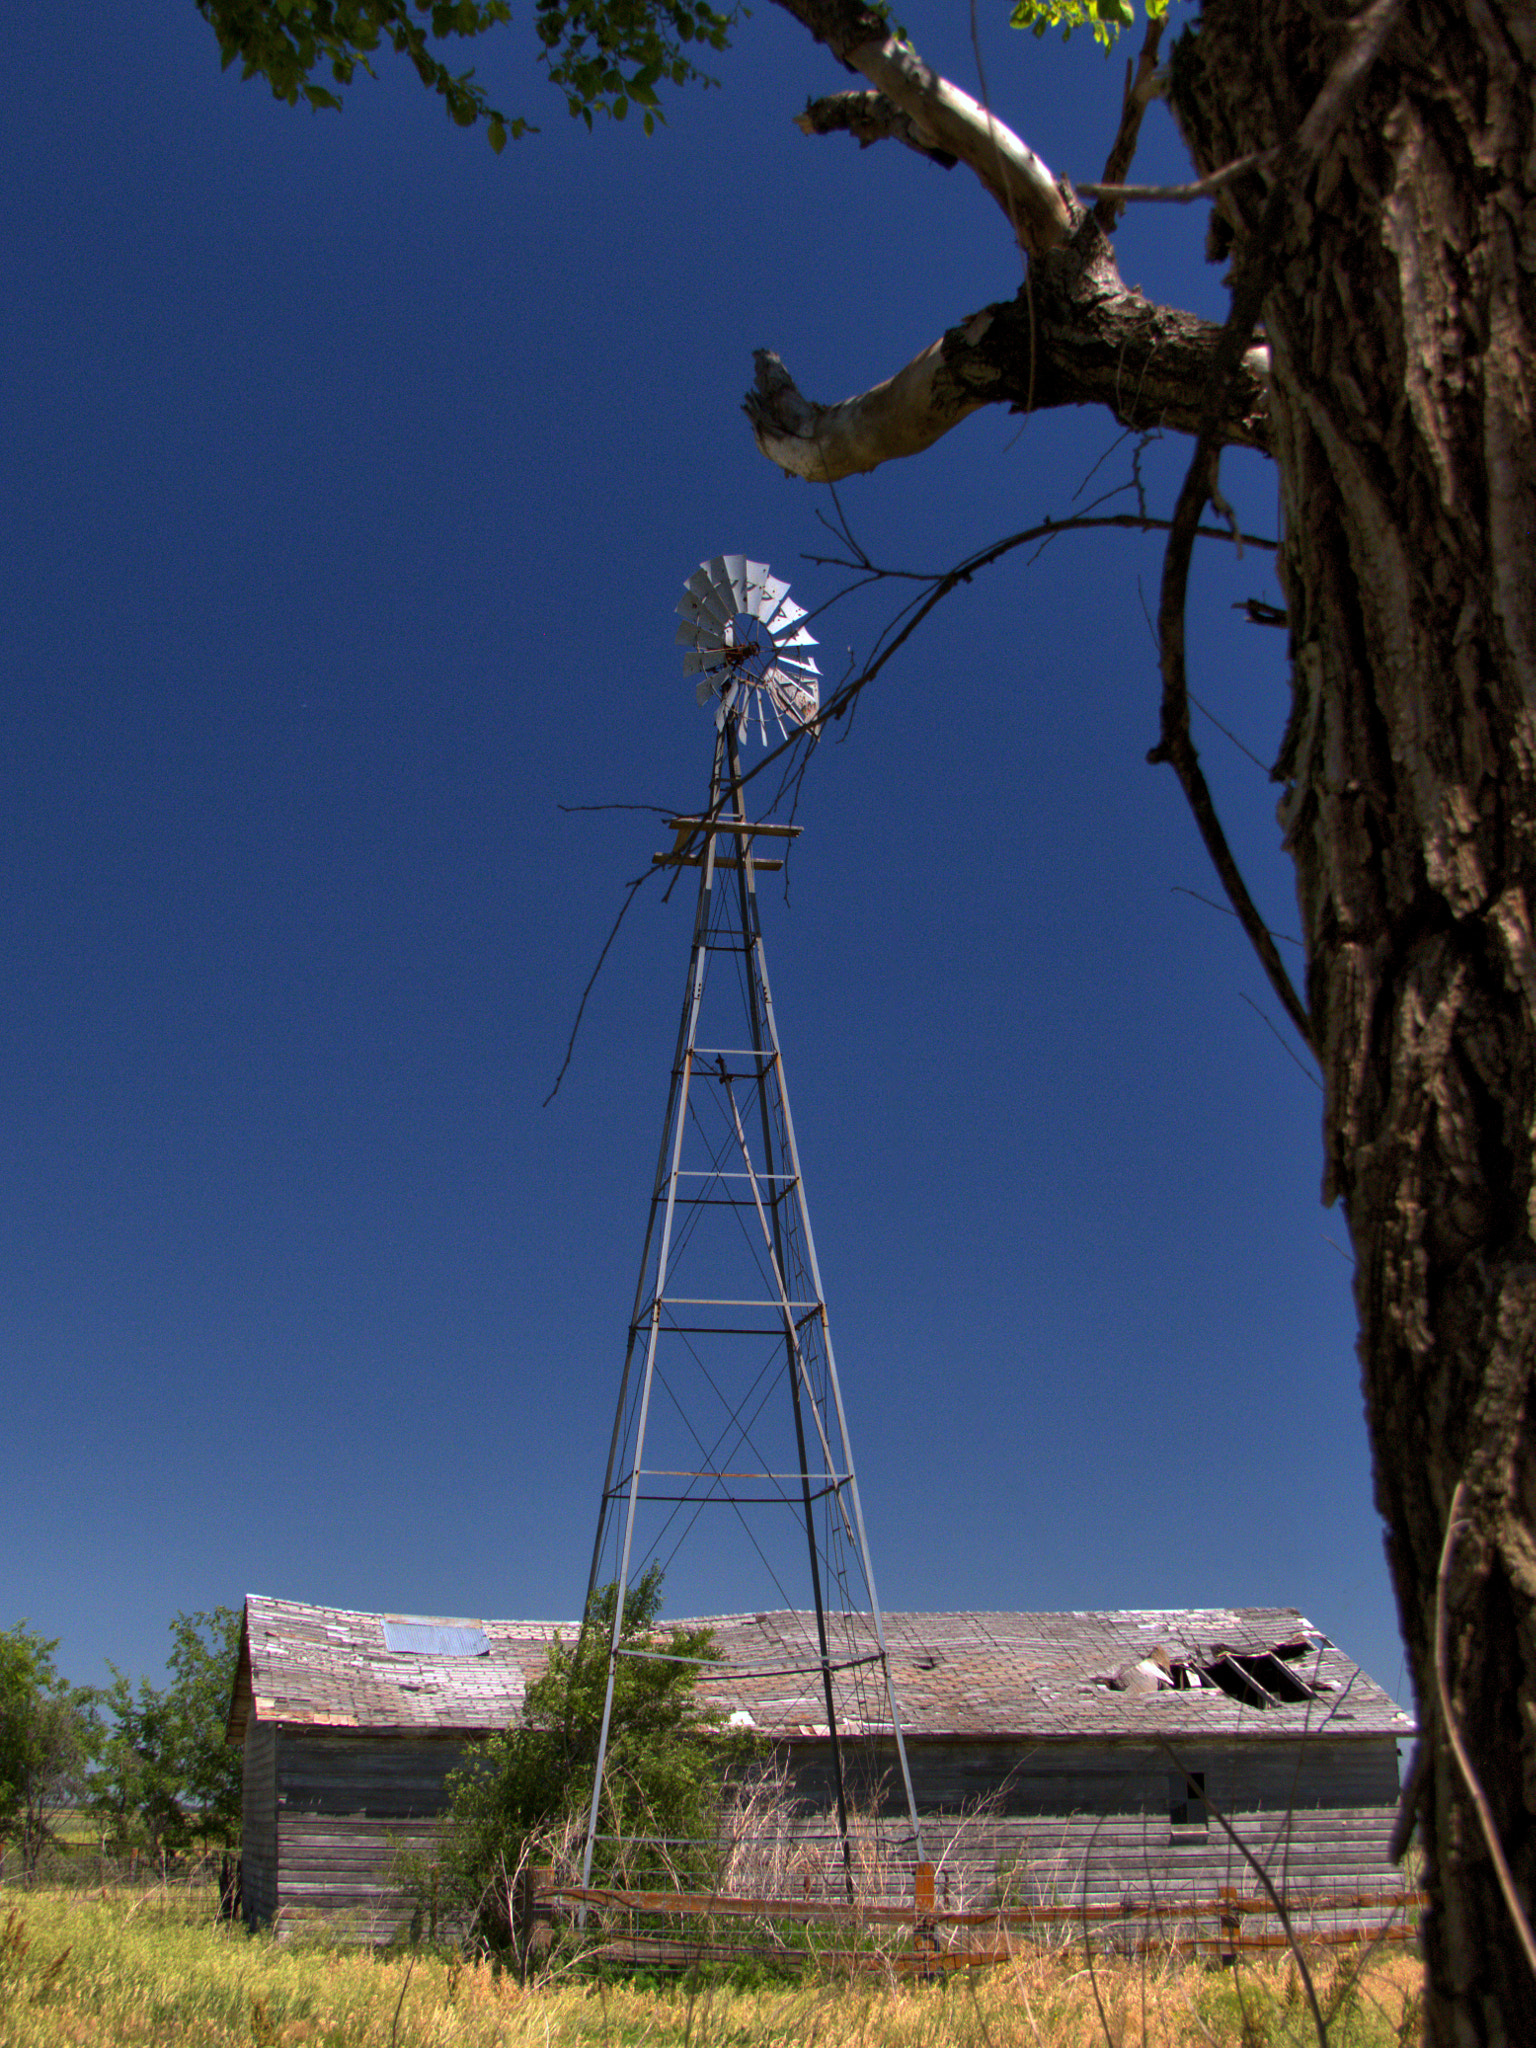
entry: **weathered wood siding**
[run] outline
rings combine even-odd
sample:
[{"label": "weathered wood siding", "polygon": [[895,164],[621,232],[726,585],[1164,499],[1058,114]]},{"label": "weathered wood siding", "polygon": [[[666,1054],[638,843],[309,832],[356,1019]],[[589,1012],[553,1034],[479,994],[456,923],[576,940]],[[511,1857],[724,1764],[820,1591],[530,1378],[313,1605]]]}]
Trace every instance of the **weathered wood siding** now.
[{"label": "weathered wood siding", "polygon": [[[1209,1810],[1218,1808],[1276,1882],[1291,1894],[1395,1890],[1401,1879],[1386,1857],[1398,1788],[1396,1747],[1390,1738],[1332,1740],[1317,1735],[1298,1742],[1229,1743],[1180,1751],[1179,1762],[1202,1781],[1207,1804],[1195,1798],[1167,1753],[1150,1744],[912,1741],[908,1750],[928,1854],[937,1864],[942,1903],[955,1909],[1155,1896],[1170,1902],[1209,1897],[1223,1884],[1253,1890],[1254,1873]],[[247,1735],[245,1775],[245,1908],[252,1923],[271,1922],[282,1932],[318,1916],[364,1940],[385,1941],[410,1917],[415,1903],[393,1879],[397,1849],[431,1849],[441,1825],[447,1773],[463,1760],[462,1744],[451,1737],[395,1736],[253,1724]],[[790,1792],[802,1811],[792,1834],[813,1859],[841,1866],[828,1836],[832,1799],[825,1743],[790,1746]],[[905,1810],[893,1753],[878,1745],[850,1745],[855,1801],[879,1835],[900,1836]],[[876,1885],[910,1893],[910,1874],[882,1867]]]},{"label": "weathered wood siding", "polygon": [[[1227,1812],[1359,1807],[1394,1803],[1398,1795],[1396,1743],[1387,1737],[1336,1740],[1318,1734],[1295,1741],[1179,1745],[1172,1753],[1150,1743],[1034,1743],[908,1739],[908,1758],[919,1812],[967,1813],[981,1806],[1007,1815],[1171,1814],[1188,1796],[1181,1771],[1204,1775],[1207,1796]],[[893,1814],[905,1809],[894,1744],[860,1742],[848,1744],[844,1759],[856,1800],[865,1805],[876,1788],[881,1809]],[[824,1742],[787,1745],[790,1773],[799,1796],[831,1806],[830,1759]]]},{"label": "weathered wood siding", "polygon": [[[1181,1749],[1177,1762],[1154,1745],[912,1741],[907,1750],[928,1855],[939,1867],[939,1882],[953,1908],[1116,1899],[1129,1893],[1211,1897],[1224,1884],[1252,1890],[1258,1879],[1210,1809],[1219,1811],[1271,1876],[1293,1892],[1394,1890],[1402,1882],[1387,1853],[1398,1791],[1396,1744],[1387,1738],[1340,1740],[1315,1735],[1297,1743],[1261,1742]],[[906,1811],[893,1747],[856,1745],[850,1761],[856,1807],[878,1812],[886,1830],[901,1831]],[[823,1745],[797,1745],[790,1763],[793,1794],[812,1812],[831,1811],[831,1780]],[[1185,1771],[1195,1776],[1206,1797],[1192,1797]],[[806,1834],[823,1834],[825,1822],[806,1822]]]},{"label": "weathered wood siding", "polygon": [[241,1870],[243,1913],[251,1927],[270,1923],[277,1907],[278,1875],[276,1809],[276,1776],[277,1732],[272,1726],[253,1723],[248,1727],[243,1754]]},{"label": "weathered wood siding", "polygon": [[445,1778],[463,1759],[463,1744],[450,1738],[368,1737],[317,1730],[284,1730],[279,1748],[275,1792],[280,1879],[274,1921],[279,1931],[289,1930],[320,1914],[368,1941],[386,1941],[411,1915],[415,1902],[394,1880],[392,1868],[399,1849],[429,1850],[437,1838],[446,1801]]}]

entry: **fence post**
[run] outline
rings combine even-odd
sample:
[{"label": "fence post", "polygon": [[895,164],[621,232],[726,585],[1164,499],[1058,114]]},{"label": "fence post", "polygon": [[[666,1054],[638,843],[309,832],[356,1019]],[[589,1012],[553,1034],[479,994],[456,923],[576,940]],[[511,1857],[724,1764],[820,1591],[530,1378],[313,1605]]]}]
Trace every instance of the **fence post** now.
[{"label": "fence post", "polygon": [[[935,1868],[931,1861],[919,1860],[914,1867],[914,1914],[913,1947],[916,1952],[936,1956],[938,1948],[935,1897]],[[926,1968],[921,1974],[926,1977],[933,1973]]]}]

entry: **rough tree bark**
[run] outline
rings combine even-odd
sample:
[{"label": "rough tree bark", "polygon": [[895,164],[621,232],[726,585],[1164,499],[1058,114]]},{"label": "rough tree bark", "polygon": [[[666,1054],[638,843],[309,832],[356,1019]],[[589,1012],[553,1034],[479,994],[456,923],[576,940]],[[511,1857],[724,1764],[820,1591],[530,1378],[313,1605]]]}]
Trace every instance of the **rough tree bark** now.
[{"label": "rough tree bark", "polygon": [[[1277,772],[1307,939],[1309,1005],[1326,1084],[1326,1194],[1343,1202],[1356,1249],[1360,1350],[1375,1477],[1428,1754],[1418,1816],[1428,1863],[1431,2039],[1459,2043],[1536,2042],[1536,1989],[1446,1738],[1435,1678],[1436,1578],[1455,1488],[1465,1480],[1468,1522],[1448,1584],[1450,1698],[1526,1910],[1536,1889],[1536,1455],[1530,1399],[1536,1350],[1536,429],[1536,13],[1525,0],[1411,0],[1314,174],[1284,194],[1263,304],[1272,364],[1271,413],[1286,518],[1282,573],[1290,617],[1294,712]],[[1240,0],[1206,0],[1199,27],[1175,49],[1172,101],[1202,172],[1293,136],[1338,54],[1344,24],[1296,0],[1255,11]],[[1237,262],[1266,259],[1254,245],[1270,192],[1262,173],[1224,190],[1216,205]]]},{"label": "rough tree bark", "polygon": [[[1424,1735],[1423,1767],[1410,1784],[1428,1867],[1429,2039],[1456,2046],[1536,2043],[1536,1983],[1445,1729],[1455,1716],[1526,1915],[1536,1891],[1536,858],[1536,6],[1512,0],[1386,0],[1387,35],[1301,170],[1294,146],[1363,13],[1316,0],[1208,0],[1171,64],[1170,98],[1203,177],[1257,154],[1262,163],[1220,187],[1213,235],[1245,277],[1262,263],[1269,362],[1249,356],[1218,423],[1225,438],[1270,448],[1281,473],[1294,708],[1276,775],[1305,927],[1311,1034],[1325,1073],[1325,1196],[1343,1203],[1356,1249],[1361,1365],[1376,1484]],[[1125,419],[1126,362],[1160,381],[1154,404],[1165,422],[1197,426],[1216,337],[1190,325],[1176,366],[1166,345],[1177,315],[1130,308],[1098,224],[1073,204],[1059,234],[1042,213],[1013,226],[1030,253],[1033,301],[971,317],[886,385],[835,407],[812,407],[770,358],[747,405],[764,452],[800,475],[841,474],[925,446],[977,404],[1105,403]],[[984,175],[975,137],[925,118],[920,65],[897,106],[866,92],[817,103],[801,125],[893,140]],[[885,85],[867,54],[886,24],[850,0],[781,0],[849,68]],[[1466,1506],[1438,1611],[1442,1558],[1456,1501]],[[1437,1623],[1448,1645],[1448,1701],[1436,1683]]]}]

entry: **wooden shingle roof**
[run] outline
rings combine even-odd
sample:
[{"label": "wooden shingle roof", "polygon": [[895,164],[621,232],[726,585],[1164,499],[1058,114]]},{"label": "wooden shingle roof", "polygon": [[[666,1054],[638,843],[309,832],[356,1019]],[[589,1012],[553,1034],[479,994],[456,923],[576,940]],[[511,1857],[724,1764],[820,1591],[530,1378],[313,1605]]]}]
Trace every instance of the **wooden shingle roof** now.
[{"label": "wooden shingle roof", "polygon": [[[912,1738],[1064,1740],[1282,1738],[1325,1728],[1332,1738],[1400,1736],[1413,1733],[1412,1721],[1373,1680],[1294,1608],[1056,1613],[896,1613],[885,1615],[886,1638],[905,1732]],[[434,1626],[484,1631],[485,1655],[458,1657],[389,1648],[384,1623],[423,1619],[358,1613],[250,1596],[227,1735],[240,1742],[250,1721],[400,1734],[476,1735],[518,1723],[527,1685],[542,1672],[553,1636],[575,1640],[575,1623],[447,1619]],[[727,1668],[701,1672],[700,1701],[724,1714],[745,1711],[762,1734],[779,1739],[825,1735],[825,1713],[810,1614],[782,1612],[707,1617],[687,1625],[712,1627]],[[1222,1656],[1261,1659],[1277,1650],[1307,1696],[1259,1706],[1208,1681],[1196,1688],[1140,1693],[1110,1689],[1101,1681],[1161,1645],[1175,1667],[1230,1671]],[[888,1718],[863,1657],[875,1648],[867,1623],[856,1623],[832,1656],[847,1664],[837,1681],[839,1722],[851,1732],[888,1730]]]}]

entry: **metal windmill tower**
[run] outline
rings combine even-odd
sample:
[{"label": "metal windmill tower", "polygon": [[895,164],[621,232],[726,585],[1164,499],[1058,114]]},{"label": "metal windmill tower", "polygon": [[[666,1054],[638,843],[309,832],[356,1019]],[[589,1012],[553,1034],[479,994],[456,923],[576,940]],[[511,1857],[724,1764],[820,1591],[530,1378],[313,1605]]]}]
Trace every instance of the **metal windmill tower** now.
[{"label": "metal windmill tower", "polygon": [[849,1865],[849,1732],[893,1736],[915,1857],[922,1859],[921,1837],[791,1115],[759,917],[757,875],[777,871],[797,827],[747,819],[740,756],[754,718],[760,733],[806,725],[818,708],[818,679],[803,611],[765,567],[731,555],[700,565],[680,606],[686,672],[700,674],[699,702],[716,701],[716,741],[706,809],[668,822],[676,842],[656,863],[699,871],[696,916],[669,1097],[594,1544],[588,1592],[611,1582],[617,1588],[583,1872],[590,1883],[618,1660],[657,1652],[622,1643],[625,1600],[649,1562],[667,1565],[684,1544],[708,1542],[714,1569],[755,1596],[739,1605],[768,1628],[744,1633],[750,1652],[710,1659],[699,1680],[712,1700],[773,1698],[780,1722],[827,1733],[845,1873]]}]

